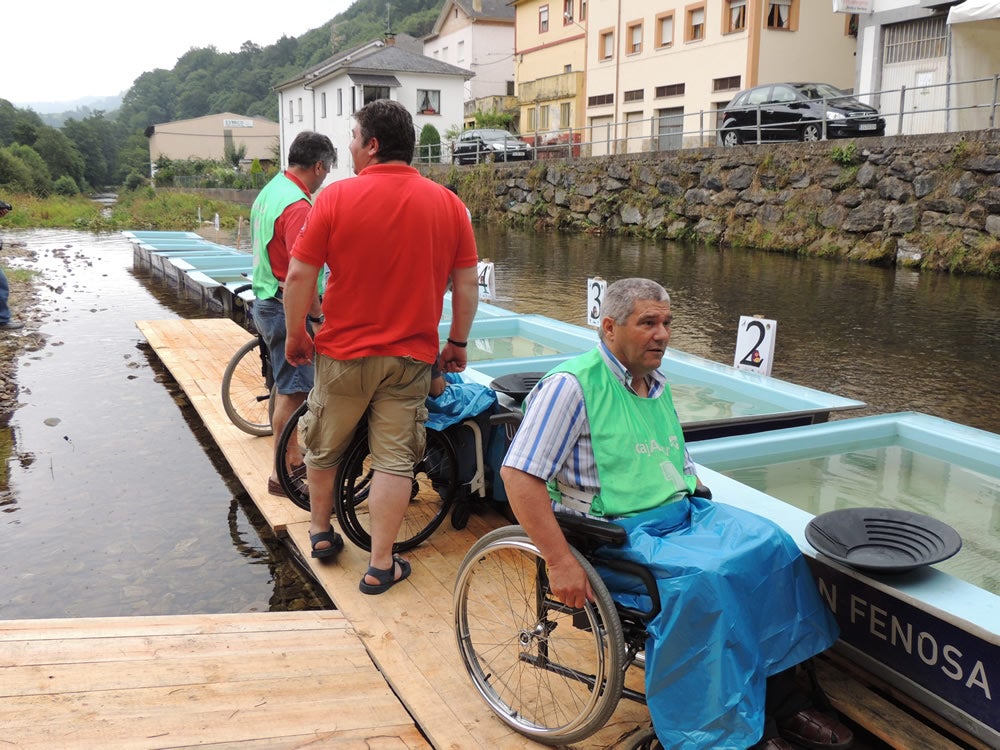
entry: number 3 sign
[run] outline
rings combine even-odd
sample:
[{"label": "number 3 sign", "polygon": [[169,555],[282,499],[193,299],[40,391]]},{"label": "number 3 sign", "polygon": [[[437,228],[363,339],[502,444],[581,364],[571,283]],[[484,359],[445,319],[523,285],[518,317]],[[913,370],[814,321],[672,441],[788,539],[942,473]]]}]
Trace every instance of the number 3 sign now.
[{"label": "number 3 sign", "polygon": [[739,324],[734,362],[734,367],[738,369],[758,372],[765,375],[770,375],[772,366],[775,345],[777,321],[751,316],[741,316]]},{"label": "number 3 sign", "polygon": [[587,325],[599,328],[601,323],[600,311],[602,306],[607,285],[607,283],[602,277],[590,277],[587,282]]}]

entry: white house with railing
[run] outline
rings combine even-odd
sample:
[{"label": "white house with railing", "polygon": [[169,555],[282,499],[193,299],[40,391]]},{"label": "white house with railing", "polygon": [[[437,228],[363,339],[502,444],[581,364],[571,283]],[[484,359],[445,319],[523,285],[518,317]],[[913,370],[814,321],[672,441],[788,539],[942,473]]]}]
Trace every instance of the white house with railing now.
[{"label": "white house with railing", "polygon": [[448,129],[462,125],[465,82],[475,75],[472,71],[422,55],[419,42],[414,50],[395,43],[394,37],[386,37],[335,55],[295,77],[275,86],[279,107],[279,132],[282,166],[286,167],[288,146],[298,133],[310,130],[328,135],[337,150],[337,163],[327,179],[327,183],[351,176],[353,172],[349,148],[353,124],[352,115],[365,104],[376,99],[391,99],[401,102],[413,116],[417,138],[425,124],[432,124],[442,136]]}]

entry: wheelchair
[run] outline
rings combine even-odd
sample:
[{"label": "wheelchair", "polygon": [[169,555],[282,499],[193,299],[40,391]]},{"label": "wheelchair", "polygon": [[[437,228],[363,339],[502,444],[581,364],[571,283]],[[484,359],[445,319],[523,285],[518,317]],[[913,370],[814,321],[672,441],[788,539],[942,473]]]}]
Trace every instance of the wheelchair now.
[{"label": "wheelchair", "polygon": [[[399,532],[393,546],[394,553],[407,551],[427,540],[441,525],[450,513],[453,529],[463,529],[470,521],[473,498],[484,499],[488,496],[484,458],[483,429],[517,420],[520,414],[505,411],[491,415],[482,426],[476,418],[467,419],[442,431],[427,428],[424,454],[415,465],[410,498]],[[353,544],[365,550],[371,550],[369,493],[373,470],[368,438],[367,420],[363,420],[347,448],[334,492],[334,514],[343,533]],[[294,504],[306,511],[310,508],[304,467],[291,472],[282,460],[277,460],[276,470],[281,486]],[[304,402],[290,417],[279,438],[276,455],[283,457],[303,415],[308,407]],[[474,466],[466,468],[457,451],[457,433],[458,429],[470,431],[473,440]]]},{"label": "wheelchair", "polygon": [[[626,686],[626,673],[630,666],[643,667],[647,624],[660,612],[660,599],[653,575],[644,566],[600,556],[600,546],[623,546],[627,537],[623,527],[597,519],[556,513],[556,517],[571,546],[572,552],[586,572],[595,599],[579,609],[566,606],[551,596],[544,559],[521,526],[505,526],[484,535],[470,550],[460,566],[454,596],[455,630],[463,663],[478,692],[498,718],[516,731],[546,745],[565,745],[580,741],[604,727],[622,697],[645,704],[644,693]],[[596,568],[606,568],[635,577],[645,586],[652,605],[647,612],[616,604]],[[635,747],[656,747],[655,735],[645,731]]]}]

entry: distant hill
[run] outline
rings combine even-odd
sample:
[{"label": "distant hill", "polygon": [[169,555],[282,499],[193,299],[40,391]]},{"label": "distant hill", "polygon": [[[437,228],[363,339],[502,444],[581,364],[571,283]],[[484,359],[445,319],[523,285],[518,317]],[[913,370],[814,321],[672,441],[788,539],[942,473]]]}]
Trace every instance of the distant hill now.
[{"label": "distant hill", "polygon": [[123,94],[115,96],[89,96],[70,101],[11,102],[16,108],[29,109],[38,114],[44,123],[53,127],[61,128],[65,121],[70,118],[81,120],[91,115],[95,111],[111,112],[116,110],[121,106]]}]

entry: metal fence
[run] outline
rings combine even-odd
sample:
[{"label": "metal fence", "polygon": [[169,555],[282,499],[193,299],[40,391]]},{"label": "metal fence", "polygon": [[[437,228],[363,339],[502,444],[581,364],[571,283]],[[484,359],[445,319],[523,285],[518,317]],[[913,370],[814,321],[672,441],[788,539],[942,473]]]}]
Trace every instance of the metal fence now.
[{"label": "metal fence", "polygon": [[[716,109],[685,112],[679,109],[661,110],[656,116],[613,122],[609,118],[582,128],[564,128],[520,135],[533,149],[533,159],[573,158],[694,148],[722,145],[722,117],[727,108],[723,105]],[[1000,73],[987,77],[932,85],[896,88],[857,94],[845,92],[849,96],[876,108],[885,122],[885,135],[906,135],[957,132],[995,128],[1000,122]],[[802,140],[806,124],[815,124],[823,141],[843,131],[830,125],[836,96],[816,101],[823,108],[817,116],[799,119],[794,130],[767,122],[767,103],[743,109],[752,117],[744,143]],[[446,141],[432,147],[418,147],[417,163],[455,163],[462,161],[452,151],[455,141]],[[503,160],[485,149],[475,154],[477,162]],[[863,131],[849,135],[863,137],[869,133]]]}]

